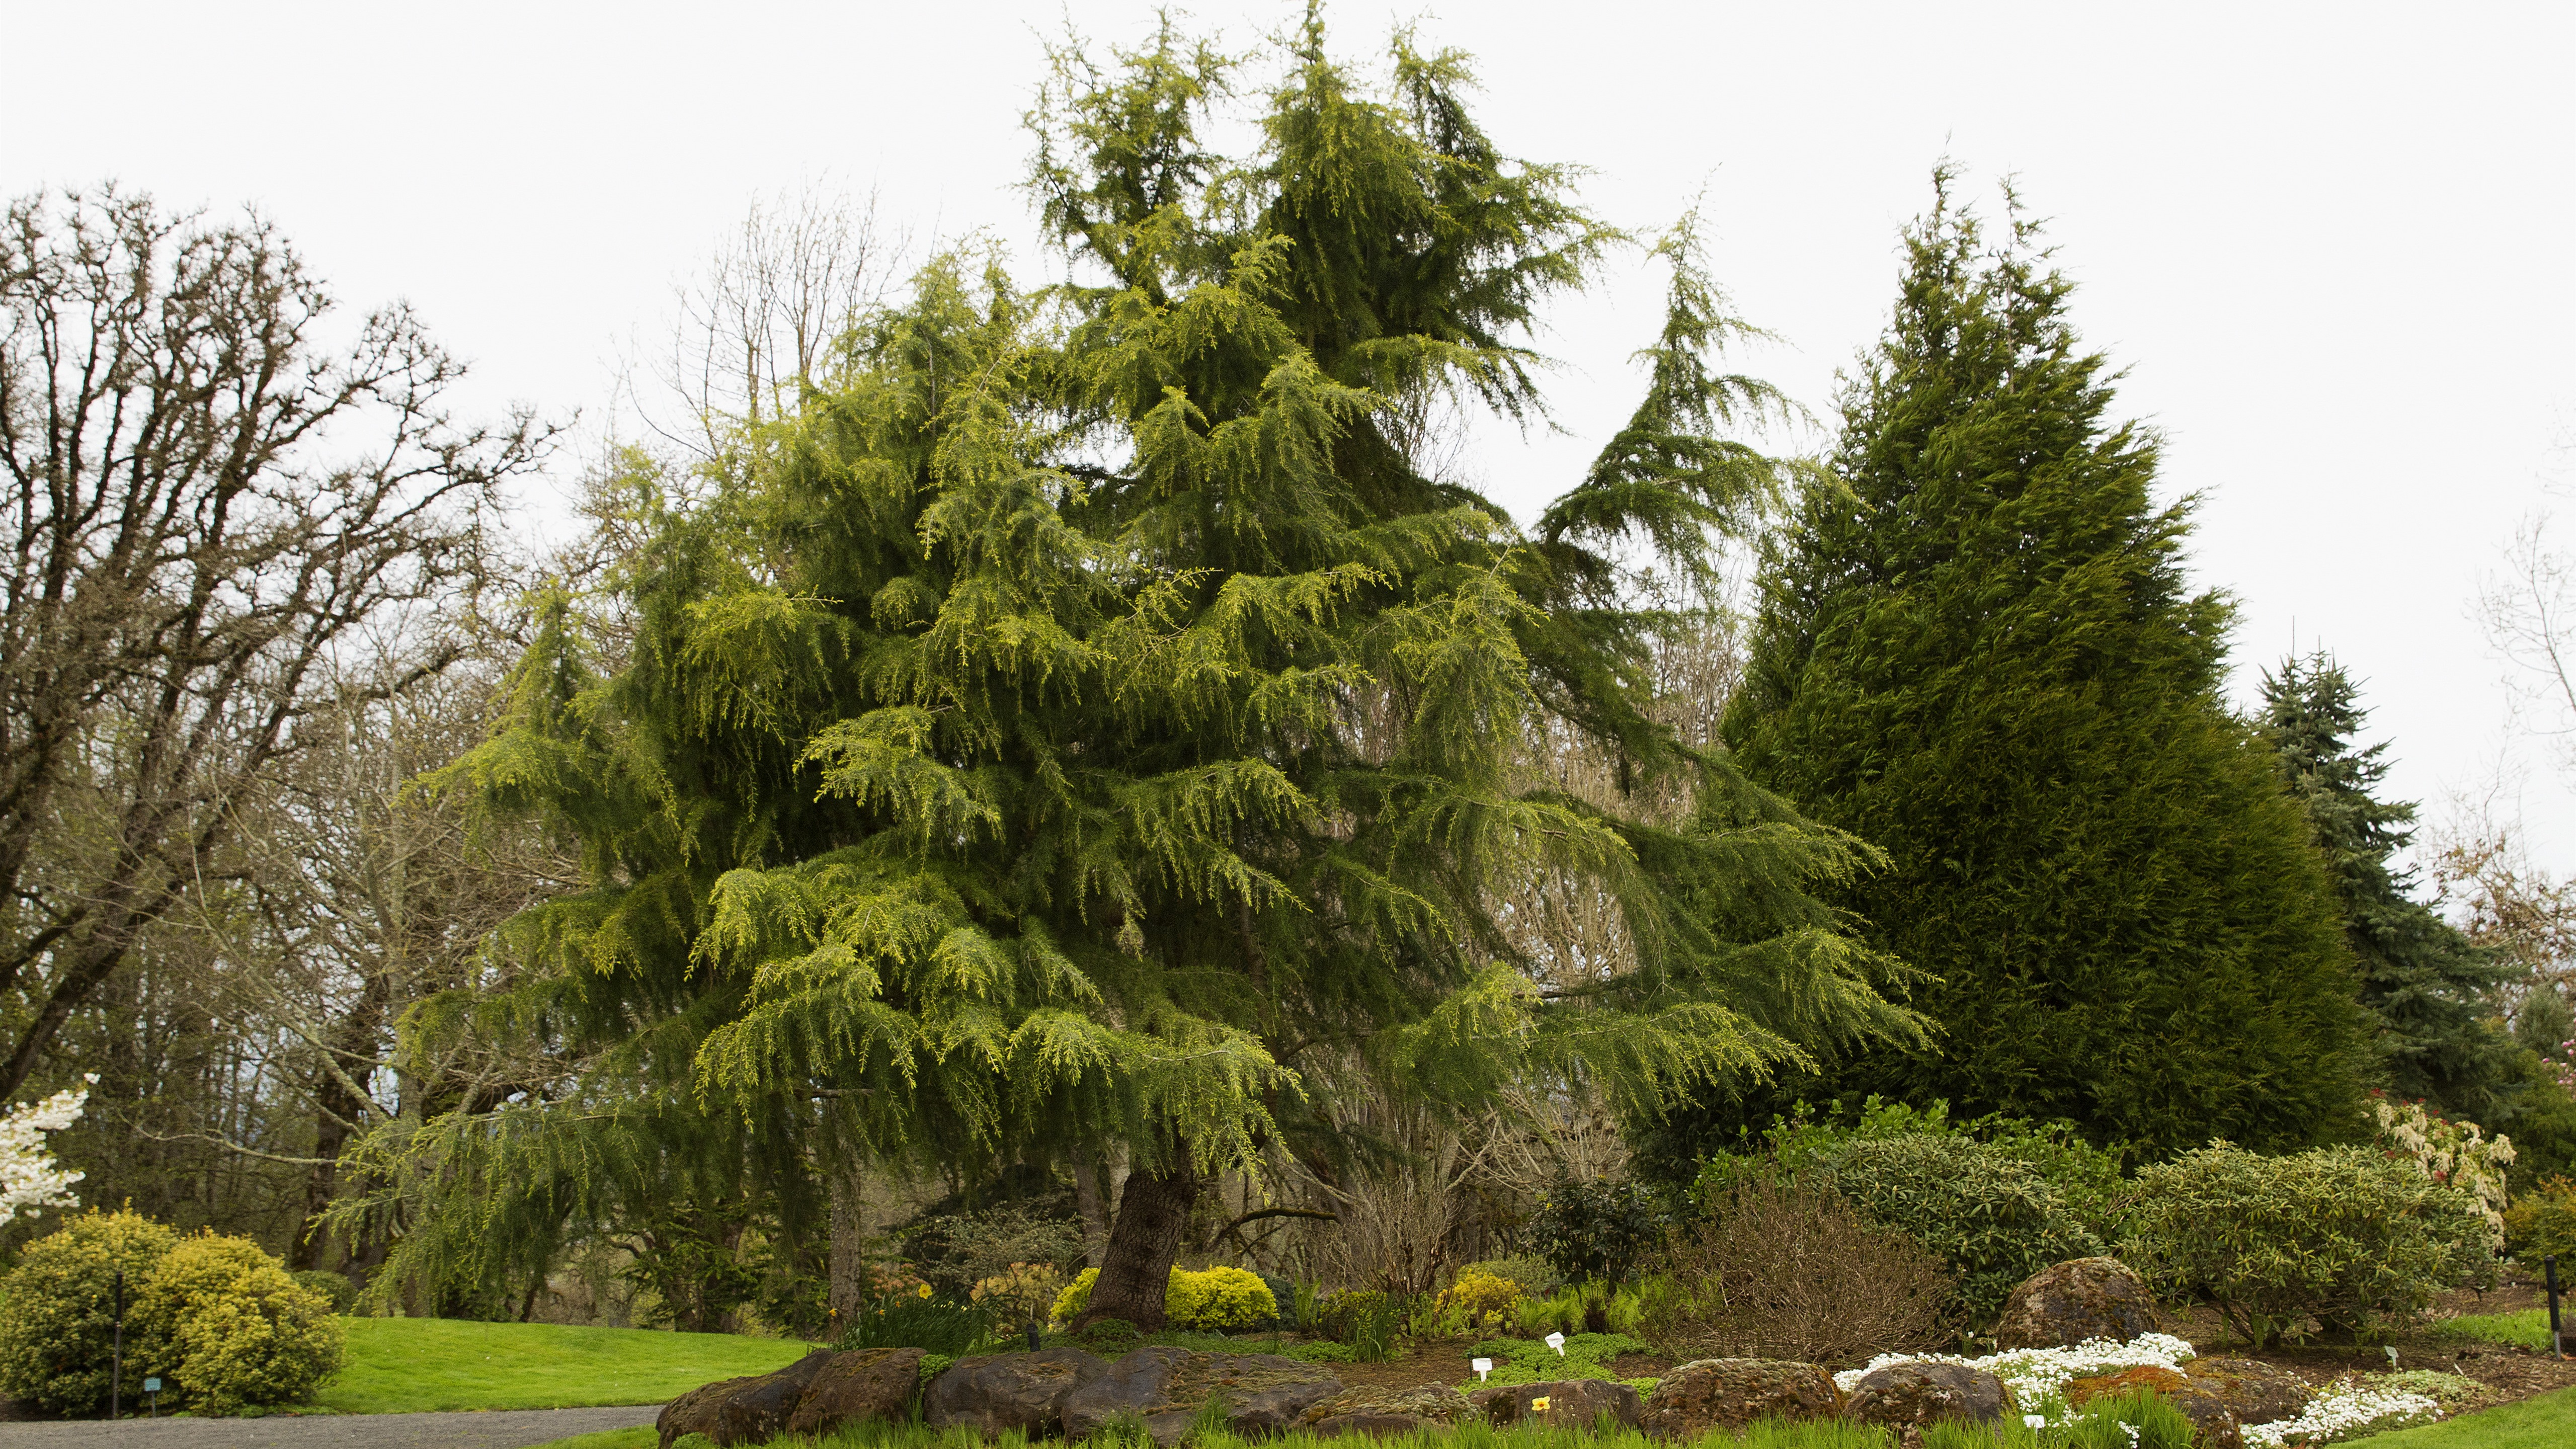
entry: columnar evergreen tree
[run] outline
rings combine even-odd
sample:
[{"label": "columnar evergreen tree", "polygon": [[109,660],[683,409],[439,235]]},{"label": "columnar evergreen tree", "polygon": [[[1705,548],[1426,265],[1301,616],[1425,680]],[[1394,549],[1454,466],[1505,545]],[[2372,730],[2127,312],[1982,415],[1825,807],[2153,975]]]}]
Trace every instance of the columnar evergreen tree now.
[{"label": "columnar evergreen tree", "polygon": [[1769,561],[1746,681],[1723,726],[1747,773],[1816,818],[1882,846],[1893,863],[1840,898],[1870,923],[1870,940],[1940,979],[1915,999],[1942,1032],[1934,1050],[1849,1053],[1803,1091],[1947,1099],[1956,1111],[2074,1119],[2091,1135],[2167,1151],[2217,1138],[2284,1147],[2349,1125],[2367,1056],[2330,882],[2261,738],[2224,708],[2219,692],[2229,606],[2183,581],[2188,506],[2154,504],[2155,439],[2112,415],[2112,376],[2066,318],[2071,284],[2052,269],[2016,208],[2008,241],[1985,251],[1976,219],[1949,204],[1946,173],[1934,211],[1906,235],[1907,268],[1890,327],[1847,393],[1830,483],[1810,489]]},{"label": "columnar evergreen tree", "polygon": [[2293,795],[2301,802],[2342,904],[2345,933],[2357,970],[2361,1003],[2371,1012],[2390,1088],[2402,1097],[2428,1099],[2454,1114],[2491,1124],[2510,1108],[2513,1045],[2493,1019],[2501,1016],[2490,994],[2512,971],[2407,893],[2414,875],[2391,860],[2412,839],[2413,804],[2380,800],[2373,793],[2387,775],[2386,741],[2363,748],[2356,741],[2367,717],[2352,681],[2340,665],[2322,652],[2289,659],[2262,680],[2266,724]]},{"label": "columnar evergreen tree", "polygon": [[[1426,417],[1459,400],[1526,417],[1541,408],[1526,333],[1542,299],[1581,282],[1615,235],[1571,204],[1564,171],[1506,160],[1467,117],[1463,63],[1397,42],[1390,90],[1372,97],[1327,56],[1311,16],[1268,103],[1257,157],[1220,157],[1200,137],[1232,63],[1169,31],[1103,73],[1068,52],[1042,110],[1035,192],[1076,269],[1068,286],[1024,294],[988,259],[942,258],[851,340],[847,360],[693,507],[638,493],[649,540],[631,578],[632,658],[600,671],[567,610],[527,662],[508,727],[450,775],[499,810],[542,811],[581,841],[594,886],[517,924],[511,989],[421,1017],[424,1043],[475,1030],[524,1043],[520,1061],[586,1064],[385,1139],[450,1196],[416,1203],[405,1252],[471,1259],[614,1203],[672,1141],[704,1153],[711,1185],[792,1174],[792,1159],[1015,1160],[1123,1146],[1133,1163],[1089,1311],[1149,1325],[1205,1173],[1311,1129],[1342,1063],[1465,1106],[1502,1080],[1586,1075],[1632,1112],[1684,1089],[1806,1063],[1822,1044],[1914,1029],[1878,989],[1897,970],[1811,893],[1869,864],[1865,845],[1807,822],[1651,717],[1651,614],[1628,605],[1628,562],[1695,570],[1776,484],[1774,464],[1716,432],[1770,392],[1710,366],[1730,324],[1682,234],[1665,244],[1677,281],[1643,403],[1589,473],[1525,535],[1493,500],[1427,469],[1416,443]],[[1574,872],[1620,907],[1632,958],[1574,968],[1518,955],[1494,889],[1538,868]],[[1537,730],[1576,729],[1653,781],[1688,776],[1701,804],[1684,828],[1660,828],[1518,778],[1512,767]]]}]

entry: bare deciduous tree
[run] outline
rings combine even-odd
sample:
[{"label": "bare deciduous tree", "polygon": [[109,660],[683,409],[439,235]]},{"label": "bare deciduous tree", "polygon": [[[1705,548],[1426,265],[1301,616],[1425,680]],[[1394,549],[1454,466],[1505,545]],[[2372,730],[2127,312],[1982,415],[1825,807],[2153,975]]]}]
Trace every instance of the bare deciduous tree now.
[{"label": "bare deciduous tree", "polygon": [[[265,219],[217,225],[112,191],[19,199],[0,230],[0,531],[11,547],[0,614],[0,989],[15,1001],[0,1050],[0,1096],[22,1085],[70,1014],[127,960],[144,933],[189,893],[250,795],[297,746],[299,722],[347,703],[334,654],[387,614],[468,590],[485,564],[484,516],[501,481],[538,461],[548,434],[524,415],[497,429],[458,426],[443,401],[464,371],[400,304],[367,315],[346,343],[330,343],[332,298]],[[396,694],[450,662],[435,654],[367,690]]]},{"label": "bare deciduous tree", "polygon": [[794,402],[801,383],[824,372],[835,348],[858,317],[882,301],[902,243],[879,230],[872,196],[860,198],[811,187],[751,206],[738,230],[717,251],[702,275],[679,288],[668,355],[652,368],[660,399],[634,398],[646,426],[698,462],[720,464],[741,446],[741,429],[776,417]]},{"label": "bare deciduous tree", "polygon": [[2576,555],[2551,536],[2552,515],[2545,510],[2529,514],[2518,526],[2507,549],[2503,570],[2481,582],[2478,612],[2491,643],[2517,671],[2512,682],[2535,718],[2534,730],[2558,746],[2563,766],[2576,775]]}]

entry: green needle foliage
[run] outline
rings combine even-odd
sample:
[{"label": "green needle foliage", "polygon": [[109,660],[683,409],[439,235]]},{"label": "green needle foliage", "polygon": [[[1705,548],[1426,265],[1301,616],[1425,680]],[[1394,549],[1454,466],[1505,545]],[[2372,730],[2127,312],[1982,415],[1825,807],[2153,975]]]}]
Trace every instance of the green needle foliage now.
[{"label": "green needle foliage", "polygon": [[[1565,170],[1504,159],[1468,117],[1464,62],[1398,41],[1382,93],[1329,59],[1311,15],[1263,107],[1256,155],[1219,156],[1201,135],[1239,64],[1170,30],[1104,68],[1065,51],[1039,110],[1034,192],[1072,280],[1024,292],[993,257],[943,256],[849,338],[843,362],[685,507],[644,469],[623,662],[604,665],[564,601],[526,661],[505,727],[445,777],[498,812],[537,812],[580,841],[591,884],[528,913],[507,932],[508,986],[420,1016],[421,1045],[478,1037],[578,1071],[381,1135],[411,1185],[404,1253],[491,1266],[573,1222],[636,1213],[653,1192],[764,1192],[806,1222],[822,1164],[949,1166],[1125,1145],[1142,1181],[1174,1182],[1322,1130],[1321,1105],[1352,1065],[1438,1102],[1477,1105],[1498,1081],[1590,1078],[1633,1113],[1687,1090],[1806,1064],[1824,1044],[1915,1030],[1879,990],[1899,970],[1814,895],[1874,861],[1863,843],[1815,825],[1657,722],[1649,676],[1664,615],[1637,606],[1632,564],[1699,574],[1778,487],[1774,463],[1713,430],[1777,404],[1767,387],[1713,368],[1731,322],[1681,230],[1661,245],[1676,279],[1644,402],[1590,472],[1525,534],[1498,504],[1424,462],[1445,408],[1541,415],[1529,329],[1543,299],[1584,282],[1617,235],[1573,206]],[[1532,872],[1557,872],[1616,903],[1631,949],[1619,962],[1545,960],[1493,901]],[[1618,758],[1633,783],[1686,781],[1697,811],[1667,825],[1576,799],[1525,762],[1562,738]]]},{"label": "green needle foliage", "polygon": [[2374,797],[2388,770],[2385,742],[2361,749],[2355,740],[2367,720],[2355,686],[2340,664],[2322,653],[2289,659],[2262,680],[2267,725],[2292,792],[2303,806],[2342,903],[2346,937],[2358,969],[2361,1001],[2373,1014],[2390,1088],[2401,1097],[2430,1100],[2452,1113],[2492,1125],[2511,1104],[2514,1048],[2497,1023],[2491,992],[2512,974],[2510,965],[2481,950],[2408,892],[2413,874],[2392,864],[2392,856],[2410,842],[2415,806]]},{"label": "green needle foliage", "polygon": [[2161,1154],[2223,1136],[2253,1146],[2284,1147],[2351,1126],[2367,1058],[2332,890],[2263,740],[2224,707],[2219,693],[2228,605],[2187,591],[2181,567],[2189,509],[2151,502],[2157,452],[2151,435],[2111,420],[2112,380],[2101,357],[2083,352],[2065,313],[2071,284],[2052,270],[2016,209],[2009,243],[1985,251],[1975,218],[1949,204],[1945,173],[1934,212],[1907,234],[1908,265],[1891,326],[1847,396],[1831,484],[1811,489],[1770,562],[1746,681],[1723,725],[1747,772],[1818,818],[1885,848],[1893,868],[1855,883],[1842,899],[1871,923],[1875,943],[1941,978],[1915,1000],[1943,1030],[1935,1051],[1849,1054],[1805,1093],[1948,1101],[1962,1111],[2075,1121],[2096,1141],[2125,1141]]}]

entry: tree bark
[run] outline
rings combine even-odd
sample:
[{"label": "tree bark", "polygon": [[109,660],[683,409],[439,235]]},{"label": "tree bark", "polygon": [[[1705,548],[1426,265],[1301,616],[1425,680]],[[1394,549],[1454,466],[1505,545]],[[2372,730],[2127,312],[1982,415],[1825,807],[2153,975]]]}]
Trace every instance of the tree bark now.
[{"label": "tree bark", "polygon": [[830,1185],[830,1208],[827,1297],[835,1333],[853,1322],[866,1307],[873,1287],[865,1260],[865,1214],[862,1199],[863,1183],[856,1166],[835,1166]]},{"label": "tree bark", "polygon": [[1093,1290],[1076,1328],[1104,1318],[1124,1319],[1149,1334],[1165,1327],[1164,1301],[1170,1275],[1202,1183],[1184,1155],[1176,1153],[1173,1161],[1156,1171],[1134,1170],[1128,1175]]},{"label": "tree bark", "polygon": [[1086,1147],[1077,1144],[1070,1155],[1077,1210],[1083,1224],[1084,1254],[1088,1267],[1101,1267],[1106,1242],[1111,1232],[1111,1221],[1103,1189],[1102,1174],[1095,1155]]}]

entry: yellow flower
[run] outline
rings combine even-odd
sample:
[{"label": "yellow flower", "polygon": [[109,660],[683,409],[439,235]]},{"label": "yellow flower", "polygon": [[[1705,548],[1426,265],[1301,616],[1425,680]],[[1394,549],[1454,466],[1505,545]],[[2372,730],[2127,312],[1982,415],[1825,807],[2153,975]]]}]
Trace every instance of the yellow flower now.
[{"label": "yellow flower", "polygon": [[916,1289],[916,1297],[926,1300],[933,1296],[931,1286],[925,1282]]},{"label": "yellow flower", "polygon": [[1535,1396],[1531,1402],[1532,1411],[1543,1413],[1549,1410],[1550,1404],[1550,1396]]}]

